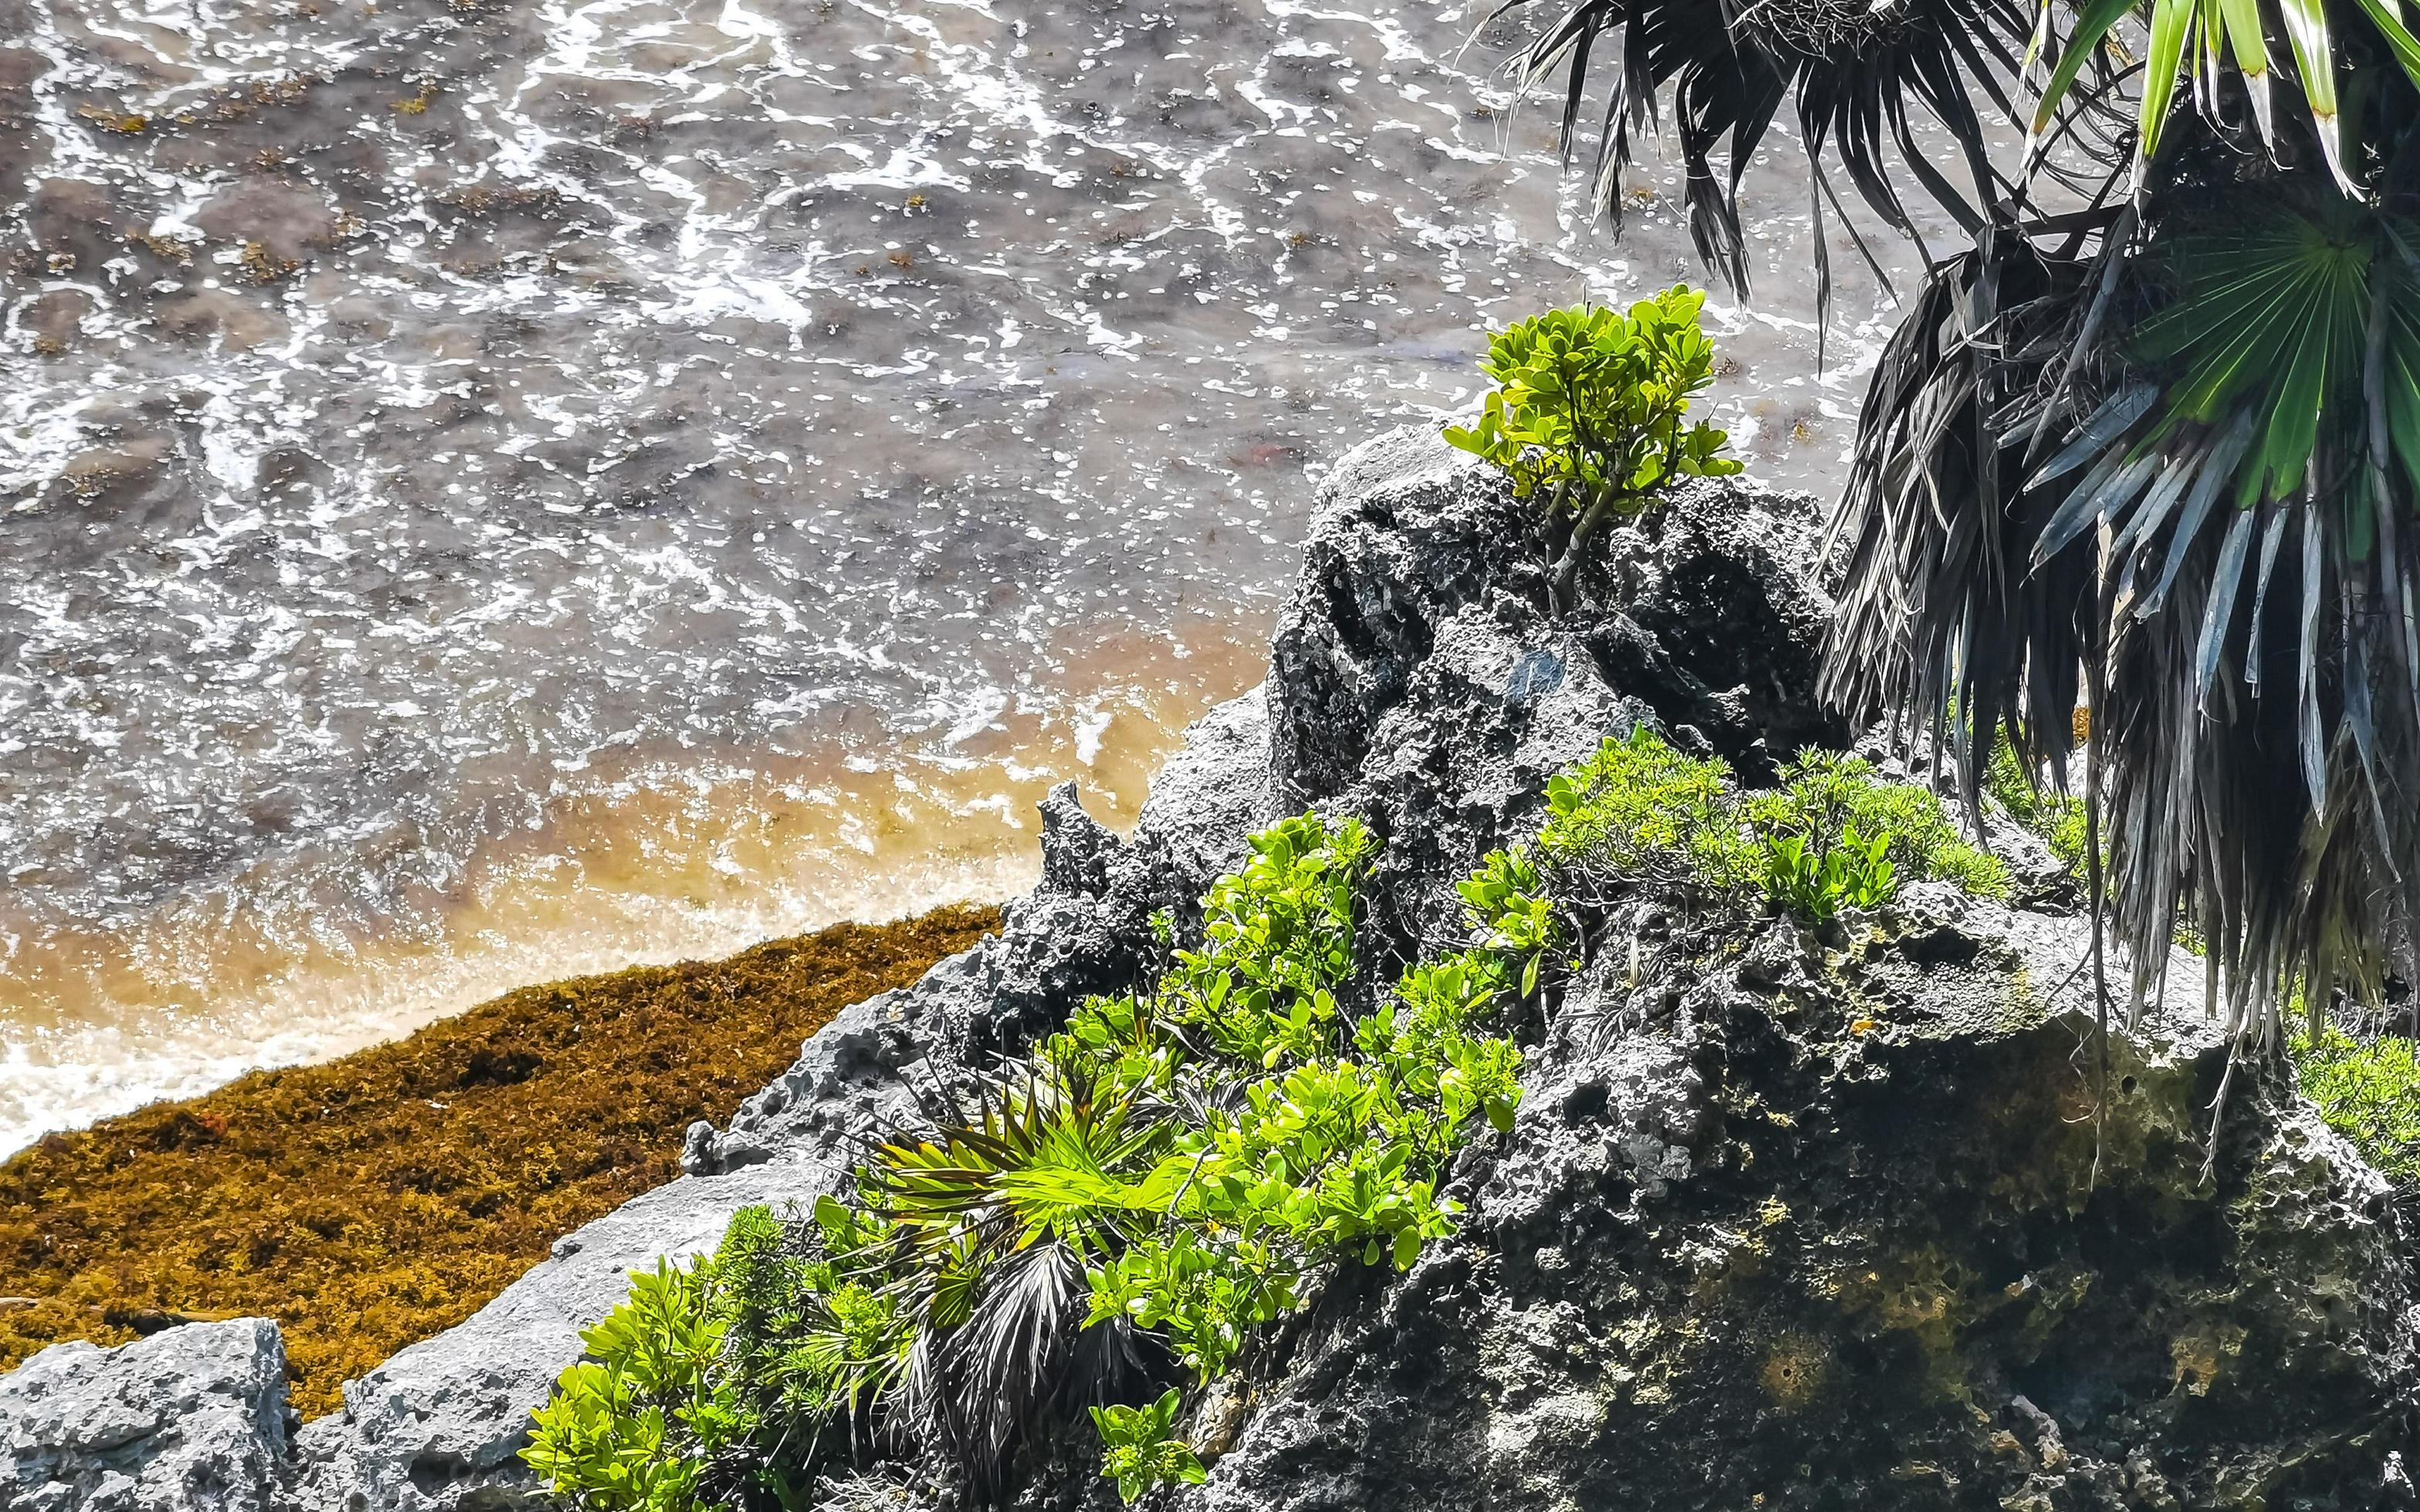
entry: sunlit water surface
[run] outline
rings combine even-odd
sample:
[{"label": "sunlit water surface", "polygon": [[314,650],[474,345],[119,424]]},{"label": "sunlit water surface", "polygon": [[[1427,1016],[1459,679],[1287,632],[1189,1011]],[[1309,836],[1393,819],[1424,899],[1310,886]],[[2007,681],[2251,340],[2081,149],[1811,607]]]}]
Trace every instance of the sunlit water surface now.
[{"label": "sunlit water surface", "polygon": [[[1553,160],[1548,109],[1516,110],[1494,68],[1515,32],[1468,39],[1476,9],[1373,0],[952,5],[926,0],[0,0],[0,1147],[267,1064],[338,1054],[532,979],[728,950],[767,935],[1014,891],[1035,867],[1033,799],[1065,775],[1120,822],[1187,717],[1251,684],[1322,467],[1373,430],[1466,404],[1482,328],[1549,301],[1630,298],[1694,272],[1667,177],[1640,177],[1619,241],[1590,222],[1584,187]],[[1843,315],[1817,376],[1805,178],[1786,155],[1749,176],[1759,299],[1710,309],[1727,358],[1718,408],[1767,476],[1822,488],[1842,455],[1884,306],[1836,230]]]}]

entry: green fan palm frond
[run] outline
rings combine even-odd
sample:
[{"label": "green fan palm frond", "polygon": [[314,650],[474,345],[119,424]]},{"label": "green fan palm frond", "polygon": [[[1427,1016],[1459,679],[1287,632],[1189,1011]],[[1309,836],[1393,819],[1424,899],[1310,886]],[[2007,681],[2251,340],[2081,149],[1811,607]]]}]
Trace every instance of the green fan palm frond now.
[{"label": "green fan palm frond", "polygon": [[1137,1211],[1148,1211],[1148,1196],[1138,1185],[1167,1141],[1166,1124],[1136,1116],[1139,1088],[1100,1084],[1082,1070],[1053,1066],[1017,1080],[983,1085],[973,1113],[921,1140],[892,1139],[878,1147],[872,1168],[883,1212],[918,1244],[950,1245],[965,1230],[980,1233],[987,1245],[1011,1253],[1052,1238],[1090,1250],[1108,1244]]},{"label": "green fan palm frond", "polygon": [[[2273,146],[2276,141],[2276,99],[2281,82],[2296,101],[2329,170],[2347,193],[2360,193],[2366,168],[2348,141],[2338,83],[2347,47],[2375,49],[2411,82],[2420,85],[2420,47],[2399,0],[2356,0],[2360,20],[2350,28],[2333,25],[2323,0],[2086,0],[2071,7],[2072,23],[2058,42],[2030,123],[2031,158],[2054,136],[2084,64],[2121,42],[2120,27],[2140,24],[2148,42],[2138,97],[2135,160],[2138,180],[2164,146],[2180,100],[2193,100],[2204,120],[2218,126],[2221,78],[2232,74],[2245,91],[2257,138]],[[2057,8],[2043,5],[2038,44],[2055,29]],[[2272,64],[2277,54],[2291,60],[2290,73]]]},{"label": "green fan palm frond", "polygon": [[946,1115],[919,1135],[899,1134],[877,1145],[867,1171],[868,1197],[901,1246],[884,1293],[901,1316],[922,1324],[900,1365],[899,1412],[948,1445],[980,1500],[996,1499],[1017,1456],[1038,1436],[1078,1416],[1090,1404],[1139,1381],[1145,1369],[1130,1327],[1084,1329],[1091,1304],[1086,1270],[1164,1216],[1166,1184],[1156,1180],[1173,1135],[1171,1124],[1143,1105],[1145,1083],[1098,1075],[1079,1057],[1043,1058],[1022,1076],[987,1081],[977,1087],[970,1113]]},{"label": "green fan palm frond", "polygon": [[964,1471],[977,1505],[1001,1505],[1017,1456],[1097,1404],[1137,1393],[1166,1363],[1146,1350],[1125,1319],[1087,1329],[1091,1300],[1084,1255],[1072,1243],[1052,1238],[1025,1248],[1001,1261],[963,1325],[928,1335],[926,1376],[912,1392],[908,1410],[932,1428]]},{"label": "green fan palm frond", "polygon": [[[2095,717],[2121,937],[2134,946],[2137,995],[2154,995],[2180,916],[2208,939],[2239,1029],[2274,1028],[2274,1009],[2299,986],[2316,1011],[2335,981],[2375,992],[2395,918],[2410,914],[2420,848],[2420,638],[2413,633],[2420,581],[2410,549],[2420,455],[2420,228],[2325,194],[2304,207],[2259,184],[2202,196],[2118,250],[2119,339],[2093,347],[2079,418],[2060,409],[2047,377],[2099,288],[2085,264],[2055,259],[2023,238],[1993,243],[1939,271],[1878,371],[1841,518],[1852,557],[1826,680],[1836,697],[1928,718],[1958,710],[1947,749],[1973,793],[2001,728],[2034,760],[2064,761],[2076,665],[2099,666],[2103,685]],[[2043,429],[2064,430],[2049,460],[2020,469]]]}]

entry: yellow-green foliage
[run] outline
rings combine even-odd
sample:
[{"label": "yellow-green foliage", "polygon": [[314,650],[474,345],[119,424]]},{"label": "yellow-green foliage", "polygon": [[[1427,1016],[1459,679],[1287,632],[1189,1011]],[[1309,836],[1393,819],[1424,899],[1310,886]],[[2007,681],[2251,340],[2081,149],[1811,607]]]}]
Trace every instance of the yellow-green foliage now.
[{"label": "yellow-green foliage", "polygon": [[296,1407],[309,1418],[341,1406],[339,1386],[401,1348],[460,1321],[541,1258],[556,1237],[677,1176],[681,1129],[693,1119],[723,1119],[795,1057],[799,1041],[848,1004],[911,980],[998,923],[991,909],[949,909],[898,925],[844,926],[756,948],[724,962],[644,968],[520,990],[397,1041],[318,1065],[256,1073],[195,1100],[162,1104],[43,1141],[0,1166],[0,1294],[33,1300],[0,1311],[0,1368],[62,1338],[116,1344],[183,1318],[271,1315],[284,1326]]},{"label": "yellow-green foliage", "polygon": [[[1087,1001],[1026,1061],[1010,1064],[933,1128],[880,1142],[856,1174],[857,1199],[820,1198],[809,1223],[745,1210],[690,1292],[644,1276],[620,1319],[657,1338],[638,1351],[618,1333],[590,1341],[598,1358],[565,1373],[524,1456],[561,1492],[594,1512],[683,1512],[732,1504],[751,1487],[786,1504],[812,1490],[822,1456],[883,1434],[956,1454],[975,1501],[997,1499],[1018,1447],[1064,1425],[1077,1402],[1097,1402],[1106,1473],[1127,1498],[1200,1468],[1172,1428],[1182,1394],[1118,1404],[1137,1382],[1101,1365],[1134,1352],[1115,1333],[1141,1331],[1202,1383],[1228,1369],[1257,1331],[1304,1304],[1315,1271],[1344,1260],[1408,1268],[1426,1243],[1451,1233],[1456,1205],[1435,1192],[1442,1166],[1479,1124],[1508,1128],[1520,1096],[1518,1050],[1484,1022],[1556,939],[1551,909],[1519,890],[1520,868],[1496,865],[1471,892],[1470,928],[1482,944],[1414,967],[1368,1013],[1348,1021],[1338,1000],[1354,975],[1357,895],[1375,846],[1361,825],[1301,815],[1253,836],[1250,862],[1209,890],[1202,945],[1184,951],[1149,993]],[[721,1331],[705,1376],[654,1393],[630,1383],[629,1360],[676,1356],[707,1325]],[[632,1444],[680,1472],[625,1469]],[[1111,1343],[1062,1348],[1071,1335],[1106,1327]],[[691,1296],[688,1312],[657,1304]]]},{"label": "yellow-green foliage", "polygon": [[1104,1473],[1116,1484],[1124,1501],[1130,1504],[1155,1486],[1167,1483],[1202,1484],[1207,1480],[1206,1471],[1190,1446],[1173,1435],[1173,1424],[1182,1395],[1172,1387],[1149,1406],[1092,1407],[1091,1413],[1105,1445]]},{"label": "yellow-green foliage", "polygon": [[1643,729],[1626,740],[1607,739],[1596,753],[1549,780],[1546,792],[1549,812],[1537,842],[1540,850],[1554,863],[1590,865],[1620,873],[1668,880],[1693,879],[1718,889],[1747,884],[1756,872],[1741,825],[1728,765],[1719,760],[1687,757]]},{"label": "yellow-green foliage", "polygon": [[565,1371],[554,1396],[535,1415],[530,1463],[562,1493],[591,1504],[665,1512],[693,1504],[701,1467],[713,1454],[685,1455],[670,1450],[678,1434],[720,1448],[731,1417],[727,1393],[719,1395],[710,1378],[720,1354],[726,1324],[707,1304],[706,1266],[680,1267],[660,1260],[653,1273],[634,1273],[629,1298],[581,1335],[589,1358]]},{"label": "yellow-green foliage", "polygon": [[1886,840],[1889,859],[1906,877],[1947,881],[1979,897],[2006,897],[2010,882],[2004,863],[1966,841],[1947,815],[1938,797],[1921,785],[1878,780],[1869,762],[1831,752],[1810,751],[1783,768],[1781,789],[1747,795],[1745,810],[1749,826],[1759,834],[1805,834],[1828,846],[1833,836],[1854,833],[1869,841]]},{"label": "yellow-green foliage", "polygon": [[2330,1027],[2316,1045],[2303,1039],[2294,1045],[2299,1081],[2330,1125],[2351,1141],[2374,1167],[2400,1185],[2420,1183],[2420,1057],[2412,1039],[2385,1035],[2366,1044]]},{"label": "yellow-green foliage", "polygon": [[1449,443],[1496,462],[1512,475],[1517,497],[1545,496],[1550,506],[1583,514],[1603,502],[1622,515],[1636,515],[1652,497],[1685,475],[1723,476],[1740,471],[1741,463],[1723,455],[1728,435],[1711,424],[1683,423],[1693,396],[1712,383],[1713,348],[1699,324],[1703,293],[1678,286],[1636,302],[1627,313],[1595,305],[1546,311],[1496,333],[1481,365],[1495,382],[1475,427],[1446,426]]},{"label": "yellow-green foliage", "polygon": [[1638,731],[1626,740],[1609,740],[1593,755],[1550,781],[1539,851],[1551,863],[1699,887],[1718,893],[1760,892],[1796,912],[1821,918],[1845,905],[1865,906],[1888,900],[1902,879],[1946,879],[1979,896],[2005,897],[2010,884],[2004,864],[1962,838],[1933,794],[1918,785],[1881,781],[1864,760],[1816,750],[1783,767],[1779,788],[1738,793],[1724,762],[1685,756],[1651,733]]}]

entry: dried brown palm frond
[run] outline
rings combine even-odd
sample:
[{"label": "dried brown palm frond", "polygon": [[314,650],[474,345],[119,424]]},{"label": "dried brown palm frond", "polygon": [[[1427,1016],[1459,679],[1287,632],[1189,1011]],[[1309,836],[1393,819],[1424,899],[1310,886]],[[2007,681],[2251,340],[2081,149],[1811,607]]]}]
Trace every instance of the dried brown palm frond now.
[{"label": "dried brown palm frond", "polygon": [[[1567,154],[1576,140],[1592,60],[1606,47],[1620,52],[1608,83],[1595,162],[1596,204],[1618,226],[1621,217],[1620,173],[1635,162],[1635,131],[1659,122],[1666,93],[1682,155],[1692,233],[1700,255],[1736,289],[1748,283],[1737,194],[1745,166],[1786,106],[1804,139],[1821,301],[1828,305],[1829,268],[1823,224],[1824,206],[1850,224],[1823,164],[1837,162],[1865,202],[1892,227],[1913,235],[1914,222],[1895,182],[1903,172],[1968,231],[1980,231],[1999,201],[2023,199],[2015,182],[1993,162],[1981,100],[2011,123],[2024,120],[2010,95],[2036,22],[2029,0],[1574,0],[1518,58],[1514,71],[1526,88],[1564,74],[1562,126]],[[1962,188],[1936,164],[1918,127],[1927,116],[1945,128],[1966,172]],[[2096,66],[2074,92],[2073,117],[2093,119],[2108,70]],[[2124,159],[2097,129],[2080,133],[2115,165]],[[1534,0],[1500,0],[1491,22]]]},{"label": "dried brown palm frond", "polygon": [[[2032,549],[2076,479],[2072,460],[2061,454],[2036,487],[2024,486],[2026,457],[2054,402],[2055,378],[2091,306],[2097,263],[2011,228],[1991,227],[1970,253],[1939,265],[1914,299],[1877,365],[1861,415],[1854,463],[1832,530],[1845,548],[1843,587],[1832,632],[1823,691],[1842,707],[1914,717],[1952,758],[1973,807],[1996,731],[2009,729],[2029,769],[2049,765],[2063,782],[2088,630],[2089,566],[2064,551],[2036,568]],[[2121,393],[2097,410],[2094,424],[2103,432],[2139,413],[2138,401]],[[2108,375],[2086,374],[2081,392],[2091,393]]]},{"label": "dried brown palm frond", "polygon": [[1935,273],[1876,373],[1839,524],[1849,544],[1849,580],[1827,659],[1827,690],[1846,702],[1948,724],[1942,744],[1972,800],[1997,732],[2009,731],[2027,758],[2063,764],[2079,664],[2100,682],[2094,729],[2118,938],[2132,949],[2137,1000],[2157,993],[2177,922],[2190,920],[2208,943],[2239,1032],[2273,1032],[2277,1009],[2298,990],[2316,1014],[2336,986],[2377,994],[2395,918],[2409,917],[2420,871],[2420,568],[2411,549],[2420,444],[2420,225],[2335,198],[2265,181],[2195,193],[2138,232],[2127,211],[2092,259],[2043,251],[2040,236],[1995,232]]},{"label": "dried brown palm frond", "polygon": [[[2381,1002],[2395,919],[2408,917],[2420,859],[2420,747],[2400,613],[2381,613],[2387,584],[2398,598],[2413,591],[2413,563],[2403,549],[2356,560],[2319,499],[2304,496],[2170,532],[2166,547],[2188,560],[2168,603],[2148,613],[2120,600],[2113,618],[2103,731],[2110,860],[2119,937],[2165,943],[2181,917],[2205,938],[2233,1027],[2264,1038],[2281,1027],[2277,1011],[2299,987],[2315,1021],[2337,984],[2367,1003]],[[2144,1001],[2158,992],[2167,952],[2135,951],[2135,990]],[[2145,550],[2115,566],[2140,575]]]}]

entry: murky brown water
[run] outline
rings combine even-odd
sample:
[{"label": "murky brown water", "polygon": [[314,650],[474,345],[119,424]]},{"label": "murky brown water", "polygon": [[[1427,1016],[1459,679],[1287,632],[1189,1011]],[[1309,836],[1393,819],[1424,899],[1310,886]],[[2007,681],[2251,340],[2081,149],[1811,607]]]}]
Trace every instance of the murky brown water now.
[{"label": "murky brown water", "polygon": [[[1627,239],[1613,243],[1548,153],[1550,117],[1481,77],[1506,37],[1463,48],[1475,8],[1373,0],[1032,4],[876,0],[0,0],[0,1146],[270,1061],[334,1054],[519,982],[1012,889],[1032,868],[1032,798],[1069,773],[1127,815],[1174,726],[1251,681],[1320,467],[1373,429],[1466,403],[1482,327],[1553,301],[1629,298],[1693,271],[1664,183],[1642,179]],[[1840,239],[1847,367],[1815,377],[1803,180],[1785,168],[1752,178],[1751,212],[1770,250],[1757,310],[1713,309],[1729,358],[1720,406],[1768,474],[1820,485],[1845,447],[1877,298]]]}]

